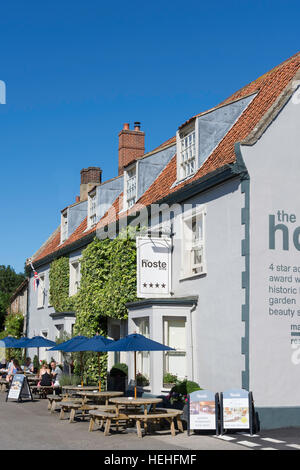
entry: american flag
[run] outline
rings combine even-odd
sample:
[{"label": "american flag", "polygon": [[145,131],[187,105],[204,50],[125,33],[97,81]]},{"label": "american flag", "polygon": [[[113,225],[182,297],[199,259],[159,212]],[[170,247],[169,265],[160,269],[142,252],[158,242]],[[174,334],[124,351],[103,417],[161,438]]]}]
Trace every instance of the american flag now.
[{"label": "american flag", "polygon": [[35,292],[37,288],[38,288],[40,279],[39,278],[38,274],[35,270],[34,273],[34,282],[33,280],[34,288]]}]

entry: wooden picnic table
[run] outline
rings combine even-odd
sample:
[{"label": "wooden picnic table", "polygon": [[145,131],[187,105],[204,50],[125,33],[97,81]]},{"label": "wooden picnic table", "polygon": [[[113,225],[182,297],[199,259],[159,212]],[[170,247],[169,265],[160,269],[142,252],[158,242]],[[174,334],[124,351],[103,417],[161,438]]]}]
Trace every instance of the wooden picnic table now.
[{"label": "wooden picnic table", "polygon": [[65,391],[66,395],[69,395],[69,391],[70,392],[77,395],[78,392],[83,391],[91,391],[96,390],[97,392],[97,386],[79,386],[69,385],[60,386],[63,391]]},{"label": "wooden picnic table", "polygon": [[135,407],[139,406],[144,407],[144,413],[146,416],[148,412],[147,408],[149,405],[153,405],[154,412],[157,404],[162,403],[163,399],[161,398],[140,398],[124,397],[121,397],[117,398],[112,398],[108,401],[116,405],[116,412],[118,415],[120,407],[124,408],[131,407],[135,406]]},{"label": "wooden picnic table", "polygon": [[102,399],[106,400],[105,401],[105,405],[108,405],[108,403],[111,398],[123,396],[124,392],[114,391],[106,391],[100,392],[98,391],[94,392],[84,390],[82,391],[78,391],[77,394],[84,397],[84,399],[90,398],[88,399],[94,399],[99,401]]}]

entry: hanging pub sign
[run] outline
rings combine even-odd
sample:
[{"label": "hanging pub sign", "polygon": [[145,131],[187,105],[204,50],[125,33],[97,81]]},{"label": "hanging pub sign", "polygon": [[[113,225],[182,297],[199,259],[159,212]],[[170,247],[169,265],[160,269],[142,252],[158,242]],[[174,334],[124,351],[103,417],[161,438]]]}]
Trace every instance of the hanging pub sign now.
[{"label": "hanging pub sign", "polygon": [[6,402],[10,399],[14,399],[20,402],[23,399],[28,399],[33,400],[30,388],[26,377],[22,374],[15,374],[12,379],[6,398]]},{"label": "hanging pub sign", "polygon": [[188,436],[191,430],[214,430],[218,435],[219,409],[219,401],[218,396],[219,395],[207,390],[199,390],[201,391],[196,391],[188,395]]},{"label": "hanging pub sign", "polygon": [[253,434],[254,423],[253,402],[252,392],[242,389],[233,389],[221,393],[221,398],[220,402],[221,408],[221,435],[226,430],[250,430],[250,434]]},{"label": "hanging pub sign", "polygon": [[171,239],[169,238],[137,237],[136,244],[137,242],[137,297],[146,298],[169,296],[171,291]]}]

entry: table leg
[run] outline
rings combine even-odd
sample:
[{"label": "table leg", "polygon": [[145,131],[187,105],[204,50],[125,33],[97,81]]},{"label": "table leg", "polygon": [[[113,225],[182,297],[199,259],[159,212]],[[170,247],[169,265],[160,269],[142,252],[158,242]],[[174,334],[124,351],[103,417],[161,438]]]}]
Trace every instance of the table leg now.
[{"label": "table leg", "polygon": [[136,422],[137,434],[139,438],[142,438],[142,435],[141,424],[140,420],[137,419]]},{"label": "table leg", "polygon": [[105,429],[104,434],[104,436],[108,436],[109,434],[111,422],[112,421],[108,418],[106,421]]},{"label": "table leg", "polygon": [[95,421],[93,417],[91,417],[90,422],[89,428],[89,432],[93,432],[94,428]]}]

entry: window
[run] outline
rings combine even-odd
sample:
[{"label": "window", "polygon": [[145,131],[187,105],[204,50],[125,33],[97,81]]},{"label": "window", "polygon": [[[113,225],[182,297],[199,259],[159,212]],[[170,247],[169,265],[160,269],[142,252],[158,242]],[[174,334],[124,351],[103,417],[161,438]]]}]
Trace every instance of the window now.
[{"label": "window", "polygon": [[68,214],[67,210],[63,212],[61,218],[61,243],[63,243],[68,237]]},{"label": "window", "polygon": [[[140,351],[142,352],[137,352],[137,371],[142,374],[149,379],[150,377],[150,353],[147,351]],[[141,334],[147,338],[149,338],[149,318],[147,317],[143,318],[135,320],[135,321],[137,328],[137,333]]]},{"label": "window", "polygon": [[136,201],[136,193],[137,189],[136,178],[136,167],[127,170],[126,173],[126,197],[127,209],[131,208],[135,203]]},{"label": "window", "polygon": [[37,308],[42,308],[44,307],[45,299],[45,277],[46,276],[43,275],[39,276],[39,281],[37,297]]},{"label": "window", "polygon": [[188,177],[195,173],[196,169],[196,136],[195,129],[185,135],[179,134],[179,170],[178,175],[179,179],[183,179]]},{"label": "window", "polygon": [[206,269],[205,264],[205,213],[203,209],[197,212],[195,208],[193,211],[183,215],[183,225],[182,248],[182,268],[183,270],[182,275],[186,277],[194,275],[204,274]]},{"label": "window", "polygon": [[169,351],[165,352],[164,369],[164,374],[169,373],[176,376],[181,380],[185,378],[187,374],[186,353],[186,317],[164,317],[163,324],[164,322],[164,344],[170,347],[175,349],[175,351]]},{"label": "window", "polygon": [[70,279],[69,292],[69,296],[73,296],[74,295],[78,292],[80,285],[80,262],[78,259],[77,261],[70,263]]},{"label": "window", "polygon": [[89,194],[88,205],[88,227],[92,227],[96,224],[97,220],[96,207],[96,191],[92,191],[94,192]]}]

